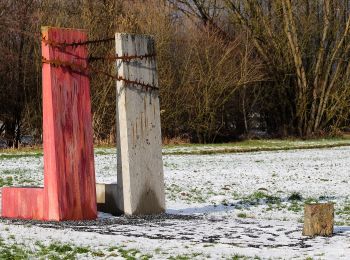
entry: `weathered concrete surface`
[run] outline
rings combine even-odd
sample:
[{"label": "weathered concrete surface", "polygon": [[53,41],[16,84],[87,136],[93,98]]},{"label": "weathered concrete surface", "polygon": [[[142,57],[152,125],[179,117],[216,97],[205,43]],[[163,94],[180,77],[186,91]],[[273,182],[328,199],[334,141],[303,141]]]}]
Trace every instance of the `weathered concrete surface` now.
[{"label": "weathered concrete surface", "polygon": [[2,193],[2,216],[12,218],[18,218],[61,221],[59,220],[88,220],[97,218],[93,144],[93,139],[89,80],[88,75],[80,72],[74,71],[67,66],[54,65],[50,62],[56,61],[61,64],[73,64],[86,68],[87,58],[87,47],[82,45],[61,47],[60,44],[64,43],[83,42],[87,40],[87,33],[81,30],[43,27],[42,32],[43,37],[42,48],[42,55],[48,62],[43,64],[43,133],[44,155],[44,188],[3,188]]},{"label": "weathered concrete surface", "polygon": [[[139,214],[156,214],[164,212],[165,208],[165,202],[164,183],[161,141],[160,113],[158,91],[153,89],[146,89],[137,85],[124,83],[126,81],[117,81],[117,138],[118,172],[118,208],[123,212],[130,215]],[[117,64],[118,76],[128,80],[138,81],[158,87],[158,83],[156,61],[154,57],[141,59],[134,59],[130,61],[117,60]],[[116,52],[117,56],[130,55],[128,56],[154,54],[155,50],[154,41],[152,37],[143,35],[122,34],[116,33]]]},{"label": "weathered concrete surface", "polygon": [[113,215],[120,215],[122,212],[118,209],[117,204],[117,184],[103,184],[97,183],[96,186],[97,206],[97,210],[101,212],[109,213]]}]

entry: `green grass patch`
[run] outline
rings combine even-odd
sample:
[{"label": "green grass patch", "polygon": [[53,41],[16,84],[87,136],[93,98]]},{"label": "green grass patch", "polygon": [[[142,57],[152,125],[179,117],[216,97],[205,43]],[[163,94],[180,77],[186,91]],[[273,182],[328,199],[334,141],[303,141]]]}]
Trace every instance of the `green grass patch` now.
[{"label": "green grass patch", "polygon": [[289,201],[302,201],[303,198],[301,194],[297,192],[293,192],[288,198]]},{"label": "green grass patch", "polygon": [[115,154],[117,153],[109,152],[104,150],[96,149],[94,152],[95,155],[108,155]]},{"label": "green grass patch", "polygon": [[[293,149],[307,149],[326,148],[346,146],[350,146],[350,137],[347,136],[342,138],[316,139],[307,140],[295,139],[287,139],[283,140],[279,139],[257,140],[247,140],[239,142],[228,143],[214,144],[192,144],[174,145],[170,145],[164,146],[165,150],[162,154],[174,154],[178,155],[193,154],[204,154],[227,153],[255,152],[260,151],[292,150]],[[180,148],[189,148],[185,150]]]},{"label": "green grass patch", "polygon": [[89,255],[93,255],[95,251],[90,249],[89,247],[74,246],[70,244],[64,244],[59,242],[55,242],[48,245],[45,245],[40,242],[36,242],[37,249],[31,252],[30,251],[30,256],[35,257],[33,256],[43,259],[76,259],[79,255],[83,255],[87,256]]},{"label": "green grass patch", "polygon": [[[308,140],[296,139],[270,139],[248,140],[237,142],[214,144],[193,144],[167,145],[163,146],[163,155],[200,154],[231,153],[249,152],[282,150],[303,149],[328,148],[346,146],[350,146],[350,136],[345,136],[341,138],[313,139]],[[10,159],[24,157],[40,157],[43,155],[43,151],[41,147],[26,148],[15,149],[0,149],[0,159]],[[115,154],[115,145],[102,146],[100,145],[95,145],[95,155],[108,155]]]},{"label": "green grass patch", "polygon": [[12,186],[13,184],[13,177],[11,176],[10,176],[3,178],[4,177],[0,177],[0,187],[7,186]]},{"label": "green grass patch", "polygon": [[13,159],[21,158],[32,157],[38,158],[43,156],[43,154],[42,152],[38,153],[26,152],[28,153],[19,152],[18,153],[8,154],[0,154],[0,160]]},{"label": "green grass patch", "polygon": [[15,168],[17,169],[5,170],[0,171],[0,187],[9,186],[13,186],[32,185],[30,186],[35,185],[37,184],[35,180],[29,178],[32,176],[25,169],[19,168]]},{"label": "green grass patch", "polygon": [[302,204],[297,202],[298,201],[292,201],[291,205],[287,208],[290,211],[297,212],[295,213],[300,212],[303,210],[303,206]]},{"label": "green grass patch", "polygon": [[233,255],[231,258],[228,259],[235,260],[260,260],[261,258],[257,256],[253,257],[250,257],[238,254]]},{"label": "green grass patch", "polygon": [[245,213],[239,213],[238,212],[237,217],[242,218],[247,218],[247,214]]},{"label": "green grass patch", "polygon": [[197,252],[190,254],[186,254],[182,255],[172,256],[168,257],[169,260],[187,260],[194,259],[196,257],[200,257],[200,259],[204,259],[207,257],[204,257],[202,253],[195,253]]},{"label": "green grass patch", "polygon": [[319,200],[315,198],[310,197],[308,198],[303,202],[306,204],[318,203],[319,201]]},{"label": "green grass patch", "polygon": [[94,250],[89,247],[80,246],[76,246],[71,244],[66,243],[54,242],[47,245],[40,242],[36,242],[31,248],[27,245],[20,243],[16,243],[14,238],[11,238],[11,242],[6,241],[0,238],[0,259],[20,260],[21,259],[48,259],[57,260],[61,259],[70,260],[74,260],[83,257],[87,259],[96,258],[103,258],[103,259],[114,256],[115,257],[121,257],[128,260],[134,260],[138,259],[143,260],[147,260],[151,258],[151,255],[143,254],[137,249],[127,249],[121,246],[111,247],[104,252],[100,250]]},{"label": "green grass patch", "polygon": [[246,204],[252,205],[269,204],[280,204],[281,202],[281,198],[276,196],[270,195],[267,193],[259,190],[248,196],[244,198],[243,198],[241,203]]},{"label": "green grass patch", "polygon": [[0,238],[0,259],[11,259],[15,260],[24,259],[28,259],[30,255],[29,254],[25,248],[25,247],[19,245],[15,243],[16,244],[11,244],[9,245],[5,243],[3,239]]}]

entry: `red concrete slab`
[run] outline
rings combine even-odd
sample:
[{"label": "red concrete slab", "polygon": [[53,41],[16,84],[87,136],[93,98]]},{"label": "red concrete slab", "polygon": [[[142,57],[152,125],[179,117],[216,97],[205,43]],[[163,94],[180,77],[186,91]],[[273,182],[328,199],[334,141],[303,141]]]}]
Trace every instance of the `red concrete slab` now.
[{"label": "red concrete slab", "polygon": [[43,205],[43,198],[44,192],[43,188],[2,188],[2,216],[12,218],[35,219],[43,219],[44,214]]},{"label": "red concrete slab", "polygon": [[[13,189],[7,188],[3,190],[3,216],[5,211],[6,217],[27,218],[50,220],[88,220],[97,218],[93,144],[93,137],[89,79],[87,73],[73,68],[87,66],[87,45],[71,46],[64,46],[63,43],[83,42],[87,40],[87,33],[82,30],[45,27],[41,30],[43,35],[42,50],[42,56],[47,62],[43,64],[42,74],[43,78],[43,133],[44,155],[44,186],[42,200],[43,215],[31,215],[29,207],[21,204],[29,203],[33,200],[20,202],[17,198],[24,192],[17,188]],[[38,196],[37,201],[41,201],[39,192],[34,192],[32,196]],[[13,204],[9,201],[19,201]]]}]

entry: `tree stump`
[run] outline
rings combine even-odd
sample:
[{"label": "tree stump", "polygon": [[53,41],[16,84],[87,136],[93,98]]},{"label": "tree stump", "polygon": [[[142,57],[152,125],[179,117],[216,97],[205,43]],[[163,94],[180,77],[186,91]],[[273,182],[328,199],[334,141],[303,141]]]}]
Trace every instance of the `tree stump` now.
[{"label": "tree stump", "polygon": [[303,236],[332,236],[333,232],[334,222],[334,203],[313,203],[311,204],[305,204],[304,209],[304,221]]}]

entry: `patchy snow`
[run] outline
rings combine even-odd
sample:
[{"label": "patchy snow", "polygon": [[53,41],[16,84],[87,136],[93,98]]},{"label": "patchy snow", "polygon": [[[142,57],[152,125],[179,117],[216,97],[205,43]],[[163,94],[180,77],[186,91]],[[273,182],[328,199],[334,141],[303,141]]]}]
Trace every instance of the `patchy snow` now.
[{"label": "patchy snow", "polygon": [[[217,258],[229,258],[236,254],[249,257],[272,258],[293,258],[304,259],[309,256],[318,259],[347,259],[350,252],[350,147],[319,149],[226,154],[196,155],[164,155],[167,211],[169,215],[152,218],[139,218],[113,217],[107,214],[100,214],[97,221],[84,224],[70,223],[61,224],[0,220],[0,236],[5,239],[14,235],[17,241],[32,246],[37,241],[58,241],[93,247],[108,252],[109,247],[119,245],[138,249],[144,254],[151,254],[157,259],[179,256],[202,259],[206,257]],[[301,234],[304,201],[331,201],[335,203],[336,215],[335,235],[330,238],[305,238]],[[0,159],[0,177],[13,176],[13,185],[21,184],[43,185],[43,164],[41,156]],[[116,149],[95,149],[96,174],[97,182],[116,183]]]}]

